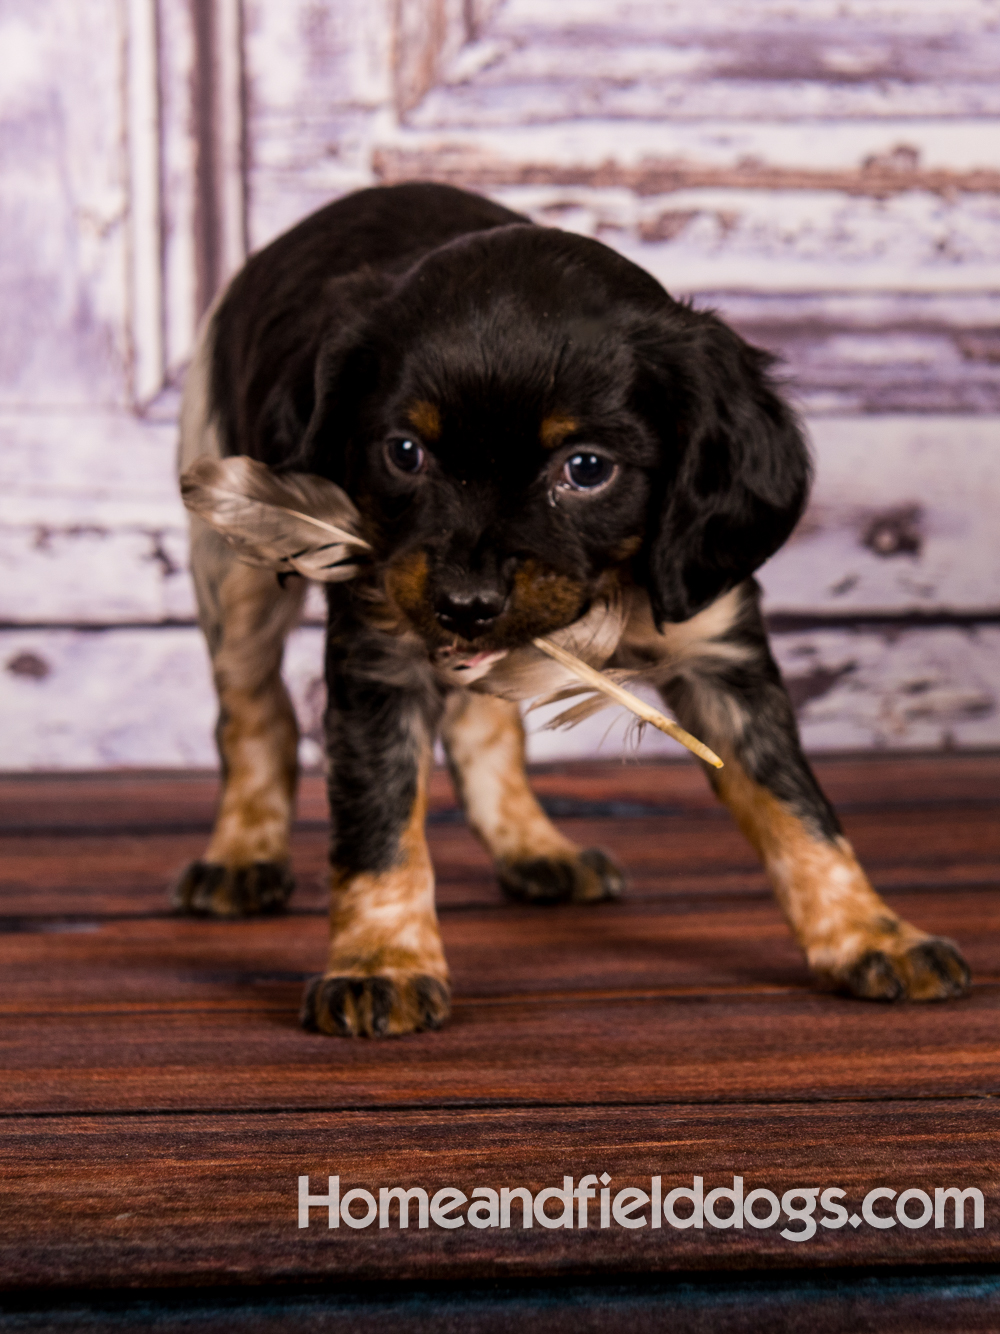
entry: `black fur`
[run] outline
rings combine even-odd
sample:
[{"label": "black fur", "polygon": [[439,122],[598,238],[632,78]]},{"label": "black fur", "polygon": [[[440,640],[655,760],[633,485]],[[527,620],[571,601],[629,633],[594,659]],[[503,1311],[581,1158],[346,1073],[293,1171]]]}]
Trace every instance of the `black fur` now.
[{"label": "black fur", "polygon": [[[696,735],[707,735],[713,730],[702,705],[708,692],[716,708],[721,699],[731,704],[742,721],[742,728],[726,738],[736,757],[750,777],[774,794],[806,823],[816,837],[832,840],[842,833],[839,819],[817,783],[801,749],[792,705],[769,647],[759,605],[759,589],[751,579],[742,590],[740,612],[729,630],[715,642],[733,645],[741,651],[737,660],[706,656],[700,659],[696,681],[682,675],[667,683],[661,694],[680,720]],[[709,770],[709,777],[714,783],[716,770]]]},{"label": "black fur", "polygon": [[330,599],[326,660],[328,696],[326,735],[329,760],[328,783],[336,866],[346,873],[387,871],[396,861],[399,836],[415,803],[421,746],[434,735],[441,708],[440,695],[431,682],[427,664],[408,646],[369,629],[359,614],[354,598],[338,589]]}]

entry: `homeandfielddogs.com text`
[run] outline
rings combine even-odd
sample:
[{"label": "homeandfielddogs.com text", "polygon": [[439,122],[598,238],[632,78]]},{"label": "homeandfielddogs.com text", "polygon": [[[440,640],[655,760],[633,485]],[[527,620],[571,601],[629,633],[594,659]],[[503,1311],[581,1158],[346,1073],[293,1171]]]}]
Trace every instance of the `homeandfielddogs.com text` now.
[{"label": "homeandfielddogs.com text", "polygon": [[527,1187],[475,1187],[470,1195],[450,1185],[429,1194],[423,1187],[380,1187],[376,1193],[357,1186],[341,1193],[339,1174],[328,1176],[326,1194],[311,1193],[309,1175],[298,1177],[298,1227],[309,1228],[312,1211],[323,1210],[329,1228],[407,1227],[474,1228],[645,1228],[780,1228],[778,1235],[790,1242],[807,1242],[819,1229],[867,1226],[882,1230],[901,1226],[908,1229],[984,1227],[986,1206],[979,1188],[937,1187],[931,1192],[912,1187],[898,1191],[885,1185],[870,1189],[853,1210],[844,1190],[836,1186],[794,1187],[779,1194],[761,1186],[745,1192],[743,1176],[733,1176],[731,1185],[705,1189],[703,1176],[693,1176],[692,1185],[666,1186],[661,1176],[651,1177],[649,1191],[632,1186],[614,1190],[610,1175],[585,1174],[575,1185],[573,1176],[564,1175],[562,1187],[546,1187],[533,1194]]}]

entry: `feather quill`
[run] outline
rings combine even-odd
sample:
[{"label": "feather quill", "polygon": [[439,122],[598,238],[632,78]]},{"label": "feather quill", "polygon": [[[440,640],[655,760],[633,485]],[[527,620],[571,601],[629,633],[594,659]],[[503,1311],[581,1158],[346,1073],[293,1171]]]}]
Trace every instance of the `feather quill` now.
[{"label": "feather quill", "polygon": [[286,573],[294,572],[320,582],[337,582],[352,579],[360,570],[359,556],[370,547],[358,534],[359,513],[344,491],[326,478],[304,473],[275,474],[264,464],[242,455],[219,459],[202,457],[181,476],[181,493],[186,507],[218,532],[233,547],[242,562]]},{"label": "feather quill", "polygon": [[[511,651],[493,667],[481,683],[481,688],[511,700],[538,699],[539,705],[551,702],[565,690],[575,693],[582,689],[577,674],[562,663],[558,664],[530,644]],[[616,592],[609,596],[596,600],[586,615],[569,626],[554,632],[550,637],[569,653],[596,668],[602,667],[613,654],[624,630],[626,614],[622,597]]]},{"label": "feather quill", "polygon": [[[597,671],[549,638],[540,637],[533,640],[535,647],[575,673],[585,685],[627,708],[642,721],[649,723],[676,740],[699,757],[716,768],[723,768],[723,762],[710,748],[651,706],[610,679],[609,674]],[[581,706],[577,706],[577,710],[570,710],[560,717],[575,714]],[[571,720],[577,723],[585,713]]]}]

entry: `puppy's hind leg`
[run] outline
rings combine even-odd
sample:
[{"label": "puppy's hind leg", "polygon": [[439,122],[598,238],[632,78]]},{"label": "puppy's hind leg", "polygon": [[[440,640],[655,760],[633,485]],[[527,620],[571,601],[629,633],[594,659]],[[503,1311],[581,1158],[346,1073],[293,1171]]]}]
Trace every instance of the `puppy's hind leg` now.
[{"label": "puppy's hind leg", "polygon": [[524,730],[517,705],[498,698],[461,689],[452,691],[446,703],[442,735],[453,779],[471,829],[493,856],[501,886],[510,897],[532,903],[593,902],[620,896],[624,883],[620,869],[598,849],[583,850],[556,830],[531,791],[526,775]]},{"label": "puppy's hind leg", "polygon": [[288,842],[297,778],[298,727],[280,672],[285,637],[298,619],[306,584],[295,578],[282,588],[273,572],[239,563],[221,538],[196,519],[192,525],[192,562],[201,624],[208,643],[220,708],[216,736],[221,762],[223,789],[212,836],[203,858],[189,865],[174,887],[175,906],[188,913],[230,917],[281,910],[292,892]]}]

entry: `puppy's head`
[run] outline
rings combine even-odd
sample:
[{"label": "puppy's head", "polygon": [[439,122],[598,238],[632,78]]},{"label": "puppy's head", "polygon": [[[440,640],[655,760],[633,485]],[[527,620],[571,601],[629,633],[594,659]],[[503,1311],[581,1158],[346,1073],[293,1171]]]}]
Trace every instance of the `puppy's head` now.
[{"label": "puppy's head", "polygon": [[389,596],[432,649],[452,644],[481,653],[515,647],[579,619],[597,593],[622,571],[647,588],[657,622],[685,620],[746,577],[784,541],[802,510],[808,483],[808,455],[790,412],[767,382],[766,359],[714,317],[675,303],[652,278],[599,243],[549,229],[511,226],[462,238],[429,254],[327,343],[319,360],[315,411],[293,466],[323,475],[343,486],[359,506]]}]

